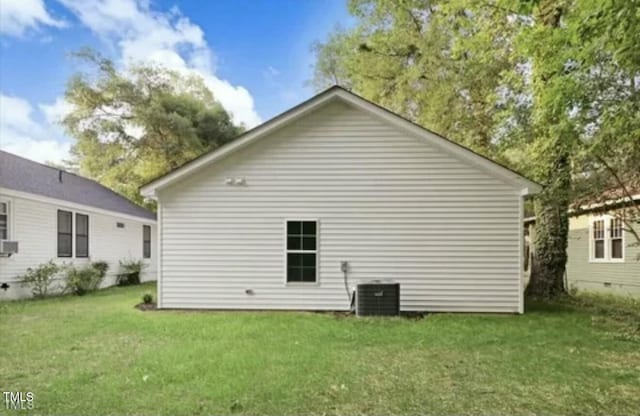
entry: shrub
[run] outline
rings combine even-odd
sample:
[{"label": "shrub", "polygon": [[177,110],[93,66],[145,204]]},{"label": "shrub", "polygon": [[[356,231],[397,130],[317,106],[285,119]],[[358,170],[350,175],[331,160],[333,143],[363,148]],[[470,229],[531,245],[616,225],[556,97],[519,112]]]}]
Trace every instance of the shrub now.
[{"label": "shrub", "polygon": [[28,268],[25,274],[21,276],[22,284],[23,287],[29,286],[34,297],[39,298],[46,297],[54,276],[61,270],[61,266],[54,263],[52,259],[49,262],[41,264],[34,268]]},{"label": "shrub", "polygon": [[116,283],[118,286],[122,286],[135,285],[140,284],[140,276],[146,265],[142,260],[122,260],[119,262],[120,266],[120,271],[117,276]]},{"label": "shrub", "polygon": [[144,294],[142,298],[144,304],[151,304],[153,302],[153,298],[151,294]]},{"label": "shrub", "polygon": [[68,266],[66,272],[66,289],[75,294],[80,296],[97,289],[102,281],[104,276],[102,274],[100,270],[91,266],[78,267],[72,266]]},{"label": "shrub", "polygon": [[102,278],[104,278],[109,267],[109,264],[105,261],[98,261],[92,263],[92,267],[97,270],[100,274]]}]

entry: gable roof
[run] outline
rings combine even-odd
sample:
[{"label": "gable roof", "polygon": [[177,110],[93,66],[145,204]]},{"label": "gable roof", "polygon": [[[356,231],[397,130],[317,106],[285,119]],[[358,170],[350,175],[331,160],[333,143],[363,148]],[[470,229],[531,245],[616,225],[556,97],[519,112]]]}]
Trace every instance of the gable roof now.
[{"label": "gable roof", "polygon": [[106,210],[142,218],[155,220],[156,217],[154,213],[135,204],[126,198],[92,180],[52,167],[29,160],[7,152],[0,150],[0,186],[8,189],[90,206]]},{"label": "gable roof", "polygon": [[537,193],[541,189],[540,185],[528,179],[519,173],[477,153],[468,148],[422,127],[398,115],[339,86],[333,86],[298,105],[260,125],[246,132],[233,141],[219,148],[205,154],[151,181],[140,188],[141,194],[146,197],[155,197],[157,190],[167,186],[187,176],[228,156],[279,129],[284,127],[306,115],[325,106],[329,103],[336,101],[345,102],[387,123],[395,126],[412,136],[435,146],[457,157],[474,165],[492,175],[521,189],[523,195]]}]

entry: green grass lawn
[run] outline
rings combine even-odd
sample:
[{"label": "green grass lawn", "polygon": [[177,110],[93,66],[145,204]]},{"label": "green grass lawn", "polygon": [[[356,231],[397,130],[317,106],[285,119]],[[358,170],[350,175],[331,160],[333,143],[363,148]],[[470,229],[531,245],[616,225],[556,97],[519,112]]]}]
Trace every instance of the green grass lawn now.
[{"label": "green grass lawn", "polygon": [[113,288],[86,296],[0,304],[0,390],[34,392],[36,410],[29,413],[54,414],[355,414],[638,414],[640,409],[640,309],[634,301],[618,305],[597,299],[530,305],[526,315],[434,314],[419,320],[403,318],[361,319],[330,314],[285,312],[231,312],[139,311],[133,307],[145,292],[155,292],[155,286],[145,285],[133,288]]}]

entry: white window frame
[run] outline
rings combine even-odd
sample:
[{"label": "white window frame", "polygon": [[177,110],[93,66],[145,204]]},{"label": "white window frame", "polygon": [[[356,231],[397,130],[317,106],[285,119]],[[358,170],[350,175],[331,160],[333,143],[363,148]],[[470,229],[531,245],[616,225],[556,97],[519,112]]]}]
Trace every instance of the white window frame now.
[{"label": "white window frame", "polygon": [[[622,225],[622,258],[612,258],[611,255],[612,250],[611,247],[612,242],[611,233],[611,223],[613,219],[620,218],[612,215],[594,215],[589,218],[589,263],[624,263],[626,255],[625,242],[625,236],[624,221]],[[604,221],[604,258],[595,258],[595,252],[594,225],[596,221]]]},{"label": "white window frame", "polygon": [[[319,260],[320,256],[320,221],[316,218],[285,218],[283,222],[283,250],[284,254],[283,257],[283,278],[285,286],[320,286],[320,264]],[[315,253],[316,259],[315,257],[316,262],[315,266],[316,274],[314,282],[290,282],[287,280],[288,266],[288,253]],[[288,250],[288,246],[287,239],[288,235],[287,231],[288,227],[288,222],[316,222],[316,247],[314,251],[308,250]]]},{"label": "white window frame", "polygon": [[6,213],[7,219],[6,223],[7,233],[7,237],[5,241],[12,240],[13,228],[13,219],[12,202],[9,198],[0,197],[0,202],[6,204]]},{"label": "white window frame", "polygon": [[613,217],[613,216],[608,219],[607,223],[611,228],[611,222],[617,218],[621,223],[621,234],[619,238],[615,238],[621,240],[621,244],[622,258],[614,258],[611,256],[612,250],[612,242],[614,239],[611,232],[611,229],[608,230],[607,236],[609,240],[607,246],[610,251],[610,262],[624,262],[625,258],[625,225],[623,220],[619,217]]}]

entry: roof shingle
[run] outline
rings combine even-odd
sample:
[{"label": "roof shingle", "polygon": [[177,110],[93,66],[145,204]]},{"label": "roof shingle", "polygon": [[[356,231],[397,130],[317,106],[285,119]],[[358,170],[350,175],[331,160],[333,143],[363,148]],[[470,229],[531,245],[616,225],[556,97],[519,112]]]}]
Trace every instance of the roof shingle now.
[{"label": "roof shingle", "polygon": [[117,193],[90,179],[52,167],[35,162],[4,151],[0,150],[0,187],[62,200],[147,219],[156,219],[156,214],[139,206]]}]

